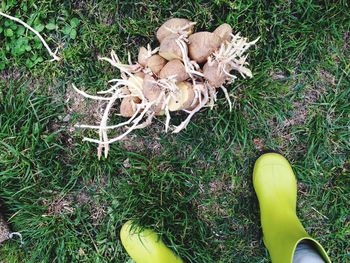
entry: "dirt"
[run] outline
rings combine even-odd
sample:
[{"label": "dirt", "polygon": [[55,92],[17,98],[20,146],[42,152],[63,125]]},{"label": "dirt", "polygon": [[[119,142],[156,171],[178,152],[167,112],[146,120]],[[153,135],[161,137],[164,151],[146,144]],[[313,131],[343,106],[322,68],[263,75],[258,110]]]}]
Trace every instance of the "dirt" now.
[{"label": "dirt", "polygon": [[0,72],[0,80],[4,81],[5,82],[14,81],[12,80],[17,80],[22,76],[23,76],[22,72],[14,68],[12,69],[5,69],[1,71]]},{"label": "dirt", "polygon": [[272,71],[271,70],[270,75],[272,78],[272,79],[277,80],[282,80],[286,78],[285,74],[281,71]]},{"label": "dirt", "polygon": [[[293,127],[297,126],[304,125],[310,113],[311,105],[317,102],[321,95],[326,93],[326,87],[330,85],[333,86],[335,85],[336,81],[335,77],[330,73],[323,69],[319,70],[319,80],[314,83],[314,85],[310,85],[306,86],[301,99],[297,99],[293,101],[292,106],[292,111],[289,117],[287,117],[281,122],[277,122],[276,118],[271,120],[269,126],[273,128],[272,133],[273,137],[281,139],[279,145],[280,150],[285,150],[293,147],[293,152],[303,152],[306,150],[303,142],[297,142],[297,136],[292,132]],[[260,146],[260,142],[256,141],[258,142],[254,142],[258,149]]]},{"label": "dirt", "polygon": [[103,114],[103,110],[105,103],[103,102],[87,99],[82,96],[75,91],[72,87],[68,87],[64,98],[66,107],[65,111],[66,115],[61,117],[62,121],[66,123],[71,122],[72,116],[74,114],[78,114],[78,119],[79,123],[89,124],[94,125],[98,124]]},{"label": "dirt", "polygon": [[100,225],[101,221],[102,222],[106,215],[107,211],[107,204],[101,204],[93,203],[91,211],[91,215],[92,223],[94,226]]},{"label": "dirt", "polygon": [[[86,187],[83,187],[81,191],[74,197],[74,203],[78,206],[80,206],[87,205],[91,215],[92,224],[95,226],[99,225],[103,220],[105,217],[107,213],[107,209],[108,205],[107,203],[100,203],[98,199],[90,193],[89,192]],[[98,193],[102,191],[105,187],[107,183],[108,178],[105,176],[101,178],[99,182],[91,181],[86,183],[88,188],[93,190],[94,193]]]},{"label": "dirt", "polygon": [[146,136],[142,136],[135,134],[131,134],[120,141],[120,145],[125,149],[128,151],[155,155],[159,154],[162,150],[162,146],[160,142],[160,139],[159,134],[164,132],[163,131],[164,127],[157,123],[157,122],[153,122],[150,127],[144,128],[147,133],[147,135]]},{"label": "dirt", "polygon": [[253,141],[253,143],[257,149],[261,151],[262,150],[265,148],[265,144],[263,139],[259,138],[254,138]]},{"label": "dirt", "polygon": [[[64,112],[55,123],[52,123],[51,130],[58,130],[64,128],[62,132],[60,133],[62,138],[61,138],[64,143],[68,145],[73,145],[74,141],[73,136],[77,129],[75,126],[77,124],[83,124],[98,125],[103,113],[103,108],[105,103],[97,101],[84,98],[84,97],[76,92],[71,86],[67,86],[66,91],[64,98],[65,111]],[[56,94],[57,97],[61,97],[61,94]],[[63,100],[60,98],[56,98],[58,100]],[[54,99],[55,99],[55,95],[53,94]]]},{"label": "dirt", "polygon": [[333,75],[329,72],[324,69],[322,69],[319,71],[319,75],[321,79],[321,82],[319,82],[320,85],[324,84],[324,82],[328,83],[334,86],[336,85],[336,79],[334,75]]},{"label": "dirt", "polygon": [[47,210],[44,216],[57,215],[62,215],[71,213],[75,211],[75,209],[73,206],[73,201],[71,197],[69,196],[55,196],[53,200],[52,201],[46,200],[48,199],[43,199],[42,202],[43,205],[47,206]]},{"label": "dirt", "polygon": [[[87,188],[83,188],[79,193],[74,195],[70,194],[63,196],[57,194],[54,198],[50,201],[46,199],[42,199],[41,201],[43,205],[47,206],[47,209],[43,216],[50,216],[54,215],[55,216],[66,215],[75,212],[76,208],[86,206],[90,211],[90,218],[93,225],[99,225],[104,218],[107,212],[107,207],[108,207],[106,203],[101,204],[97,201],[95,197],[90,194],[86,189]],[[98,192],[102,189],[104,184],[102,182],[101,185],[95,186],[98,187],[94,189],[94,192]],[[1,220],[0,222],[0,231],[1,229]]]},{"label": "dirt", "polygon": [[[205,221],[210,225],[212,224],[211,216],[215,216],[226,217],[228,216],[226,209],[220,201],[221,197],[225,197],[231,193],[232,193],[232,186],[229,181],[225,176],[220,178],[216,178],[210,182],[205,186],[201,184],[200,187],[200,194],[197,200],[194,201],[194,203],[198,209],[198,214],[201,219]],[[207,202],[200,201],[209,198],[214,201],[207,204],[203,204]]]}]

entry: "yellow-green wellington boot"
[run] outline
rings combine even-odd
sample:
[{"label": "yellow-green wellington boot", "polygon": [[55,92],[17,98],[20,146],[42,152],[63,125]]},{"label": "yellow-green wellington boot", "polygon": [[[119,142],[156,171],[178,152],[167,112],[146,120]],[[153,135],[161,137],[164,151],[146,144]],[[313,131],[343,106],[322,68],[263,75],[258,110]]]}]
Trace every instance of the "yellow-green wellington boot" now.
[{"label": "yellow-green wellington boot", "polygon": [[149,229],[142,230],[142,232],[138,226],[132,226],[132,222],[128,220],[123,226],[120,233],[121,240],[123,245],[127,252],[133,260],[137,263],[183,263],[183,261],[172,252],[159,238],[157,234],[153,231]]},{"label": "yellow-green wellington boot", "polygon": [[269,252],[273,263],[292,263],[294,253],[299,242],[306,240],[310,240],[323,258],[325,262],[331,262],[322,246],[315,240],[308,235],[299,220],[296,214],[296,199],[297,195],[296,178],[288,161],[282,155],[274,153],[267,153],[259,157],[254,166],[253,177],[253,183],[259,202],[264,242]]}]

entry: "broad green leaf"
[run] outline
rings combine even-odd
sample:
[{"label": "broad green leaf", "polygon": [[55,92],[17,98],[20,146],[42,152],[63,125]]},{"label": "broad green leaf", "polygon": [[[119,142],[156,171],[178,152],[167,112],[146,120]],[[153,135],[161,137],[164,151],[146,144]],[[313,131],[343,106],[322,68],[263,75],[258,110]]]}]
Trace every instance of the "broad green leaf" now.
[{"label": "broad green leaf", "polygon": [[43,45],[41,41],[39,40],[40,41],[36,40],[34,42],[34,48],[37,49],[41,49]]},{"label": "broad green leaf", "polygon": [[21,36],[24,35],[25,31],[25,28],[21,26],[20,28],[19,26],[16,32],[17,36]]},{"label": "broad green leaf", "polygon": [[26,61],[26,65],[28,68],[32,68],[34,64],[33,64],[32,60],[28,58]]},{"label": "broad green leaf", "polygon": [[10,27],[12,23],[12,21],[10,20],[5,20],[5,24],[4,22],[5,27]]},{"label": "broad green leaf", "polygon": [[80,24],[80,20],[77,18],[73,18],[70,20],[70,24],[72,27],[76,27]]},{"label": "broad green leaf", "polygon": [[12,30],[16,30],[18,26],[17,25],[14,21],[10,26],[10,27]]},{"label": "broad green leaf", "polygon": [[76,29],[73,28],[70,33],[70,37],[73,39],[75,39],[77,35],[77,33]]},{"label": "broad green leaf", "polygon": [[34,28],[36,30],[39,32],[44,31],[42,30],[46,27],[42,24],[37,24],[39,25],[35,25]]},{"label": "broad green leaf", "polygon": [[53,23],[48,23],[46,26],[46,27],[48,30],[52,30],[56,29],[56,25]]},{"label": "broad green leaf", "polygon": [[63,29],[63,33],[66,35],[70,35],[70,33],[72,29],[70,26],[65,26]]},{"label": "broad green leaf", "polygon": [[9,28],[5,29],[5,30],[4,34],[5,32],[5,36],[10,37],[14,35],[13,30]]},{"label": "broad green leaf", "polygon": [[33,61],[35,61],[37,58],[38,56],[35,52],[31,57],[30,59]]},{"label": "broad green leaf", "polygon": [[27,7],[27,3],[26,2],[22,2],[21,5],[21,9],[25,12],[26,12],[28,8]]}]

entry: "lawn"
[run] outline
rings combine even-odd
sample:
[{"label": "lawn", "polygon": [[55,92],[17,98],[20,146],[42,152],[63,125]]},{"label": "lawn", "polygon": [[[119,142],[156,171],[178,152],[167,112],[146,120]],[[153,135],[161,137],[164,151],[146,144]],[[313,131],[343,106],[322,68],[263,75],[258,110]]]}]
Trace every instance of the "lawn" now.
[{"label": "lawn", "polygon": [[[324,246],[334,262],[350,262],[350,177],[350,6],[347,0],[331,1],[302,0],[290,1],[237,0],[193,1],[101,1],[5,0],[0,3],[2,11],[20,18],[39,29],[52,48],[59,46],[62,62],[49,62],[50,57],[35,36],[23,28],[0,17],[0,197],[3,212],[9,221],[11,229],[22,233],[24,246],[16,238],[0,245],[0,262],[131,262],[119,240],[119,229],[129,219],[156,230],[167,244],[187,262],[269,262],[269,257],[262,241],[258,204],[252,185],[252,167],[260,152],[266,150],[277,150],[290,160],[298,180],[298,214],[308,232]],[[260,36],[259,42],[250,51],[249,63],[255,78],[238,80],[228,89],[235,108],[230,113],[223,93],[219,93],[219,100],[213,110],[205,109],[195,116],[187,129],[178,134],[164,133],[163,117],[146,129],[136,131],[120,142],[112,145],[108,158],[97,159],[95,145],[82,141],[83,136],[93,133],[73,128],[77,122],[96,123],[99,106],[76,95],[72,90],[72,82],[92,93],[106,88],[107,81],[118,74],[115,68],[97,60],[98,55],[108,56],[112,49],[126,61],[128,49],[135,58],[139,46],[148,44],[157,45],[154,35],[156,28],[170,17],[183,17],[198,22],[196,28],[212,30],[225,21],[251,40]],[[184,117],[179,113],[173,120],[178,123]],[[115,122],[122,119],[115,115]]]}]

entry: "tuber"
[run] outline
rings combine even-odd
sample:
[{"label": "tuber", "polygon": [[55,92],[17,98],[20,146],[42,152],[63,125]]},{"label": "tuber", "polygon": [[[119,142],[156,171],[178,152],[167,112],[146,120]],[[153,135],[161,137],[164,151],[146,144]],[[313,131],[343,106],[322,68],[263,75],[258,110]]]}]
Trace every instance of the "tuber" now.
[{"label": "tuber", "polygon": [[157,30],[156,35],[157,38],[160,43],[167,37],[171,35],[173,35],[177,33],[181,34],[184,32],[183,31],[188,35],[192,34],[194,27],[193,23],[187,19],[181,18],[173,18],[168,20]]},{"label": "tuber", "polygon": [[166,60],[162,57],[159,55],[152,55],[151,57],[147,59],[147,67],[149,67],[154,74],[158,75],[161,70],[165,65],[166,64]]},{"label": "tuber", "polygon": [[180,60],[176,59],[169,61],[162,69],[160,72],[159,77],[162,78],[168,78],[174,76],[176,82],[180,82],[184,81],[189,78],[189,74],[187,73],[184,65]]},{"label": "tuber", "polygon": [[130,117],[134,115],[136,111],[136,104],[140,103],[142,101],[137,97],[126,97],[122,99],[120,107],[120,112],[121,116],[126,117]]},{"label": "tuber", "polygon": [[177,43],[176,40],[179,38],[175,35],[171,35],[167,37],[161,42],[159,50],[159,55],[169,61],[175,59],[182,59],[182,54],[181,49]]},{"label": "tuber", "polygon": [[224,23],[216,28],[213,32],[216,35],[220,38],[222,42],[227,41],[229,41],[231,39],[232,31],[232,27],[228,24]]},{"label": "tuber", "polygon": [[148,50],[144,47],[140,47],[139,49],[138,58],[138,63],[144,67],[145,67],[147,63],[147,59],[150,57],[149,54]]},{"label": "tuber", "polygon": [[213,33],[209,32],[198,32],[193,34],[188,38],[189,42],[188,51],[189,49],[189,56],[190,58],[198,63],[202,63],[206,61],[209,56],[220,47],[221,41],[219,37]]},{"label": "tuber", "polygon": [[[219,63],[216,61],[212,62],[214,63],[207,62],[203,67],[203,73],[205,78],[208,82],[208,83],[214,87],[219,87],[225,83],[227,76],[223,70],[223,69],[219,67]],[[225,64],[226,69],[224,69],[230,71],[227,64],[226,66]]]},{"label": "tuber", "polygon": [[178,90],[179,91],[174,94],[175,96],[170,98],[169,105],[169,110],[172,111],[176,111],[184,109],[190,107],[194,99],[195,95],[191,84],[187,82],[182,82],[178,84],[177,85]]},{"label": "tuber", "polygon": [[157,114],[158,113],[162,110],[162,104],[164,99],[163,96],[161,88],[158,86],[155,80],[151,75],[147,74],[146,73],[143,83],[143,93],[145,98],[150,102],[156,102],[152,107],[153,111]]}]

